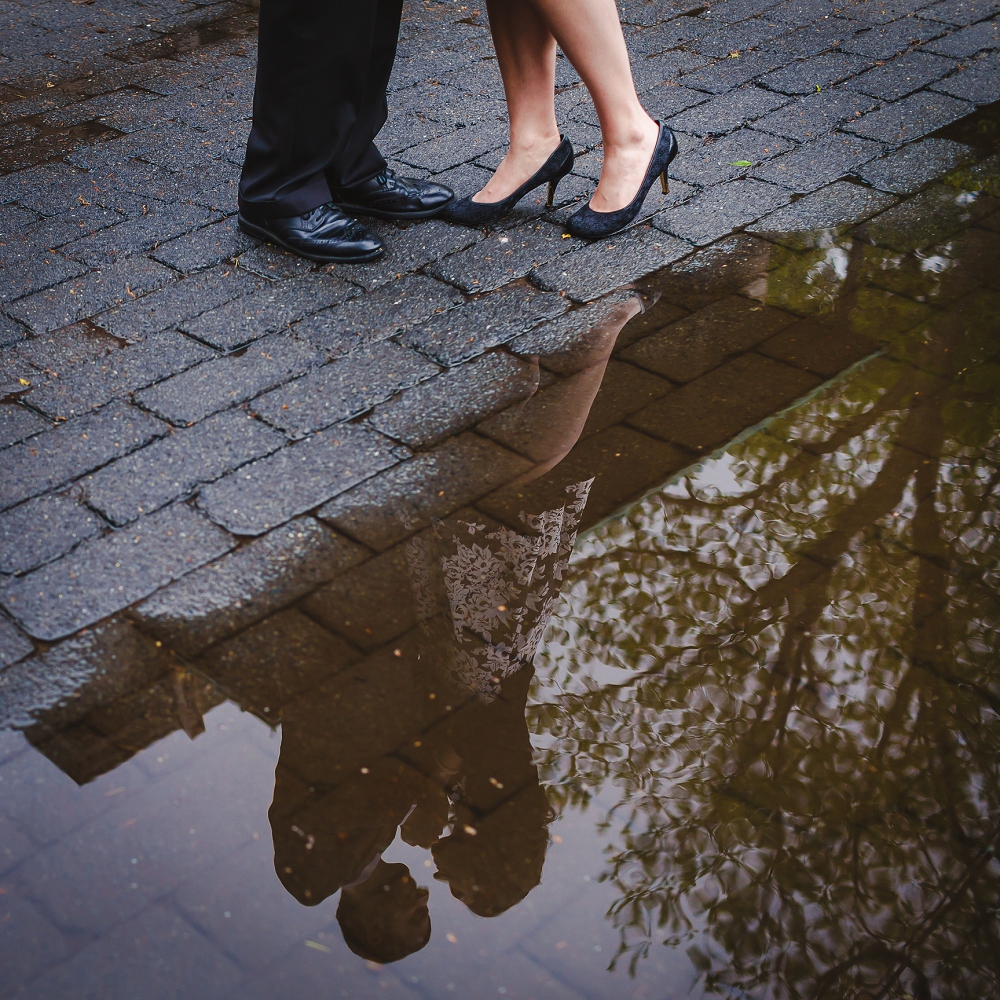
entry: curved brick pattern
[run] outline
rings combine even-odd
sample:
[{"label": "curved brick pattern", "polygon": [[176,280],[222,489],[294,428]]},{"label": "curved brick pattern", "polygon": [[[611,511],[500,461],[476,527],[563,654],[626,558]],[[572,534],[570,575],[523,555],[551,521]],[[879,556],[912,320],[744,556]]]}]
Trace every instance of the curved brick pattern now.
[{"label": "curved brick pattern", "polygon": [[132,614],[137,623],[188,658],[277,611],[367,557],[368,552],[310,518],[302,518],[278,528],[181,579],[139,605]]},{"label": "curved brick pattern", "polygon": [[319,433],[265,458],[252,463],[201,490],[199,504],[213,520],[237,534],[258,535],[324,503],[397,461],[390,441],[367,428],[344,426]]},{"label": "curved brick pattern", "polygon": [[145,597],[166,584],[231,549],[233,540],[192,509],[178,504],[142,519],[131,527],[82,543],[70,556],[17,579],[0,590],[0,604],[33,636],[50,641],[69,635],[112,614]]}]

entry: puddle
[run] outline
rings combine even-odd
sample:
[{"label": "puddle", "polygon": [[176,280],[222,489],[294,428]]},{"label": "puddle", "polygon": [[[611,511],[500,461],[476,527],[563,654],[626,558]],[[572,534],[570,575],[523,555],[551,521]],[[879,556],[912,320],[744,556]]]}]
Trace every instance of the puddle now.
[{"label": "puddle", "polygon": [[542,325],[512,344],[522,362],[499,411],[486,413],[473,430],[429,439],[417,455],[106,619],[0,672],[0,997],[448,997],[983,997],[996,993],[1000,583],[1000,306],[997,148],[983,118],[951,137],[973,145],[975,157],[868,223],[803,233],[736,235],[629,291]]}]

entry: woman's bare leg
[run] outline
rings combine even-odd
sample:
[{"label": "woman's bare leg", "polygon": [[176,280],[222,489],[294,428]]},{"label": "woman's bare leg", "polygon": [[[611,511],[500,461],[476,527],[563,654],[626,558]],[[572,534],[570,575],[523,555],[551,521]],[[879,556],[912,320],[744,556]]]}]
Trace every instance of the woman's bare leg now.
[{"label": "woman's bare leg", "polygon": [[628,53],[614,0],[531,0],[551,32],[587,87],[593,99],[603,134],[604,161],[600,181],[590,203],[594,211],[609,212],[622,208],[634,199],[645,176],[658,135],[657,126],[641,105],[636,94]]},{"label": "woman's bare leg", "polygon": [[556,42],[532,0],[486,0],[490,25],[506,95],[510,124],[510,146],[507,154],[489,182],[472,199],[478,202],[495,202],[507,197],[538,170],[560,143],[560,134],[555,115],[554,102]]}]

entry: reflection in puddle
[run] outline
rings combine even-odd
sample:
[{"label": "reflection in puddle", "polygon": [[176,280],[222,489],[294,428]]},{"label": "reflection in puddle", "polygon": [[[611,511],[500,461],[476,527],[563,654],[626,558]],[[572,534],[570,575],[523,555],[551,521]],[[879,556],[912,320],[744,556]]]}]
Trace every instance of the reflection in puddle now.
[{"label": "reflection in puddle", "polygon": [[997,160],[984,155],[858,226],[732,237],[630,291],[538,326],[511,344],[522,363],[504,408],[186,576],[126,611],[0,672],[0,906],[3,997],[235,997],[507,995],[521,997],[983,997],[996,992],[997,820],[998,487],[1000,406]]}]

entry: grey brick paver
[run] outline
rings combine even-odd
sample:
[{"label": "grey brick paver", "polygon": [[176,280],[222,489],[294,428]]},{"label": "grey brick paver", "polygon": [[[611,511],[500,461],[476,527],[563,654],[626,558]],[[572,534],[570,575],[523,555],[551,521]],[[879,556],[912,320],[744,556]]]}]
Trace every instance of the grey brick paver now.
[{"label": "grey brick paver", "polygon": [[[0,615],[0,669],[3,669],[25,658],[34,652],[34,647],[30,640],[20,632],[6,616]],[[0,871],[4,865],[4,861],[0,859]]]},{"label": "grey brick paver", "polygon": [[870,60],[846,53],[831,52],[815,56],[774,71],[760,78],[760,82],[767,87],[790,95],[809,94],[827,88],[858,74],[869,68],[873,64]]},{"label": "grey brick paver", "polygon": [[912,194],[924,185],[946,173],[971,156],[971,151],[961,144],[942,139],[927,139],[921,142],[910,144],[885,157],[869,162],[857,170],[858,176],[874,187],[899,194]]},{"label": "grey brick paver", "polygon": [[40,416],[26,407],[13,403],[1,403],[0,408],[0,450],[41,432],[52,425]]},{"label": "grey brick paver", "polygon": [[878,99],[888,101],[897,100],[928,84],[940,79],[953,71],[957,65],[954,60],[915,50],[905,53],[856,77],[844,85],[849,89],[855,89]]},{"label": "grey brick paver", "polygon": [[841,88],[835,88],[804,96],[755,122],[756,129],[804,142],[830,132],[835,128],[864,114],[877,106],[876,99]]},{"label": "grey brick paver", "polygon": [[538,374],[535,367],[504,354],[492,353],[448,370],[440,376],[405,392],[398,398],[376,409],[371,419],[372,425],[387,435],[415,447],[427,447],[470,426],[486,415],[531,395],[537,386]]},{"label": "grey brick paver", "polygon": [[336,498],[319,510],[317,516],[373,549],[382,551],[429,525],[434,518],[444,518],[530,469],[530,462],[472,433],[465,433],[378,475]]},{"label": "grey brick paver", "polygon": [[972,105],[949,96],[928,91],[921,91],[893,104],[887,105],[862,117],[853,119],[842,126],[844,130],[863,137],[894,145],[915,140],[964,116],[974,110]]},{"label": "grey brick paver", "polygon": [[251,405],[251,410],[295,439],[358,415],[389,398],[397,392],[415,385],[437,374],[438,367],[407,348],[390,342],[371,348],[362,348],[259,397]]},{"label": "grey brick paver", "polygon": [[[984,21],[936,39],[924,45],[923,50],[958,59],[973,57],[982,50],[996,49],[1000,48],[1000,20]],[[934,25],[940,27],[943,32],[943,25]]]},{"label": "grey brick paver", "polygon": [[242,353],[213,359],[139,392],[136,397],[142,405],[175,424],[193,423],[217,411],[243,402],[321,363],[325,358],[325,354],[309,344],[285,334],[273,334],[254,343]]},{"label": "grey brick paver", "polygon": [[182,322],[180,329],[220,350],[230,350],[251,342],[265,335],[287,327],[299,319],[360,294],[360,290],[337,276],[322,272],[303,274],[279,283],[267,283],[257,290]]},{"label": "grey brick paver", "polygon": [[177,504],[142,519],[131,527],[83,542],[70,556],[16,579],[0,591],[0,603],[32,636],[52,641],[107,617],[229,550],[234,540],[195,511],[181,504]]},{"label": "grey brick paver", "polygon": [[310,518],[300,518],[271,531],[216,561],[195,571],[146,600],[131,613],[136,622],[188,658],[268,616],[367,557],[368,552]]},{"label": "grey brick paver", "polygon": [[789,103],[790,99],[757,87],[749,86],[725,94],[683,112],[669,120],[671,128],[698,136],[721,135],[734,130]]},{"label": "grey brick paver", "polygon": [[749,227],[749,232],[762,233],[806,233],[816,230],[825,230],[858,223],[889,207],[895,201],[891,195],[871,190],[860,185],[844,181],[840,181],[805,196],[794,203],[767,215]]},{"label": "grey brick paver", "polygon": [[561,314],[569,305],[559,296],[540,292],[529,286],[515,285],[497,291],[433,318],[404,335],[403,341],[443,365],[450,367],[467,360],[491,348],[508,342],[530,327]]},{"label": "grey brick paver", "polygon": [[13,446],[4,452],[4,476],[0,478],[0,510],[62,485],[105,463],[130,451],[165,433],[168,428],[162,422],[135,407],[126,405],[111,405],[101,410],[64,423]]},{"label": "grey brick paver", "polygon": [[768,181],[800,193],[807,193],[834,181],[858,166],[880,155],[884,148],[880,143],[839,133],[831,133],[772,160],[755,169],[753,176],[758,179]]},{"label": "grey brick paver", "polygon": [[993,52],[982,56],[971,63],[963,66],[951,76],[934,84],[935,89],[960,99],[980,104],[987,104],[1000,100],[1000,53]]},{"label": "grey brick paver", "polygon": [[56,494],[36,498],[0,514],[0,572],[12,574],[25,572],[65,554],[81,541],[97,533],[105,527],[100,518],[70,495]]},{"label": "grey brick paver", "polygon": [[271,453],[286,443],[285,436],[260,422],[241,409],[217,414],[191,427],[173,431],[163,438],[85,477],[80,484],[88,503],[115,525],[126,524],[187,494],[199,484],[209,482],[247,462]]},{"label": "grey brick paver", "polygon": [[324,431],[252,463],[206,487],[201,491],[199,505],[213,520],[237,534],[258,535],[322,504],[367,478],[397,462],[390,440],[366,427],[345,425]]},{"label": "grey brick paver", "polygon": [[696,245],[707,244],[744,226],[770,211],[789,202],[792,193],[774,185],[751,179],[740,179],[724,185],[718,185],[708,189],[680,206],[658,214],[653,221],[654,226]]}]

